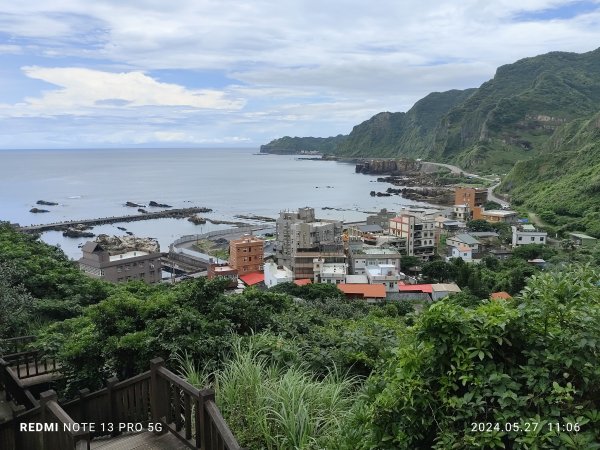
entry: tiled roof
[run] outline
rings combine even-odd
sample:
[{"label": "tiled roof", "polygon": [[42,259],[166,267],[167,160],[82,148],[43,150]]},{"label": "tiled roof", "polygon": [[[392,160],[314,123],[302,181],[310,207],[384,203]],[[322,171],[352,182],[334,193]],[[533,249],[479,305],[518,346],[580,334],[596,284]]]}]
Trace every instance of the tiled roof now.
[{"label": "tiled roof", "polygon": [[309,279],[298,279],[294,280],[294,283],[299,286],[302,286],[310,284],[312,281]]},{"label": "tiled roof", "polygon": [[264,273],[262,272],[253,272],[246,274],[239,277],[247,286],[252,286],[264,281]]},{"label": "tiled roof", "polygon": [[505,291],[501,291],[499,292],[495,292],[490,295],[491,299],[509,299],[513,297]]},{"label": "tiled roof", "polygon": [[337,285],[338,289],[339,289],[347,295],[362,295],[363,298],[385,298],[386,296],[385,286],[382,284],[347,284],[341,283]]},{"label": "tiled roof", "polygon": [[417,292],[432,293],[432,284],[409,284],[405,285],[400,285],[399,287],[399,291],[402,292]]}]

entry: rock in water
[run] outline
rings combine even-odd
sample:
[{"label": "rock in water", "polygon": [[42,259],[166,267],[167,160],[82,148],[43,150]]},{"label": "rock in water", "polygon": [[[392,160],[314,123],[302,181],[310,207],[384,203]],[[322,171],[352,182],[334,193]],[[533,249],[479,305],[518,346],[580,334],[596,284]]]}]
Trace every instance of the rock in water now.
[{"label": "rock in water", "polygon": [[59,203],[47,201],[43,200],[39,200],[35,203],[39,205],[52,206],[57,206],[58,204]]},{"label": "rock in water", "polygon": [[157,207],[168,208],[172,208],[172,206],[167,204],[158,203],[154,201],[150,201],[148,205],[151,207]]},{"label": "rock in water", "polygon": [[145,205],[141,205],[130,201],[127,201],[125,204],[125,206],[131,207],[142,208],[140,207],[145,207]]},{"label": "rock in water", "polygon": [[30,213],[47,213],[51,211],[44,209],[40,209],[36,207],[33,208],[29,210]]}]

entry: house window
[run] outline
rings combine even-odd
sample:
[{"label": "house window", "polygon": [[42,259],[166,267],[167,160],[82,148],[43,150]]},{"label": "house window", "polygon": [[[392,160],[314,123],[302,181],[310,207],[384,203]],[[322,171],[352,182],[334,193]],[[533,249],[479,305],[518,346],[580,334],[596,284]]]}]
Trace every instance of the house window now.
[{"label": "house window", "polygon": [[532,243],[535,239],[535,237],[532,236],[531,239]]},{"label": "house window", "polygon": [[540,241],[543,242],[544,241],[544,237],[540,237]]},{"label": "house window", "polygon": [[518,241],[522,241],[522,237],[520,235],[518,238]]}]

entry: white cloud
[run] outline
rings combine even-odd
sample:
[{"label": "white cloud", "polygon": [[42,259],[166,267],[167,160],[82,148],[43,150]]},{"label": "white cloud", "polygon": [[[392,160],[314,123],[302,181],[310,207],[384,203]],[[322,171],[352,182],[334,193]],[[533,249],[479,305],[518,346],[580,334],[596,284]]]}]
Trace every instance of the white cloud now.
[{"label": "white cloud", "polygon": [[141,72],[132,72],[114,73],[82,68],[46,68],[33,66],[23,68],[24,73],[31,78],[41,80],[59,87],[58,89],[47,90],[39,97],[27,97],[24,102],[14,108],[16,114],[28,115],[45,114],[55,115],[68,114],[87,114],[96,109],[118,109],[150,106],[155,107],[186,107],[202,109],[235,110],[242,108],[245,102],[238,98],[230,98],[222,91],[204,89],[200,90],[191,90],[179,85],[159,82]]},{"label": "white cloud", "polygon": [[[571,18],[548,20],[522,19],[522,13],[537,12],[580,2],[573,0],[461,0],[382,0],[370,3],[356,0],[306,0],[254,1],[173,0],[168,2],[139,0],[104,0],[97,3],[83,0],[42,0],[34,2],[5,2],[0,8],[0,24],[8,39],[0,44],[0,57],[16,54],[33,58],[24,72],[30,80],[22,86],[40,88],[32,79],[55,85],[40,92],[27,91],[19,105],[0,98],[0,115],[7,117],[31,117],[33,126],[36,117],[53,117],[53,132],[84,133],[64,117],[89,117],[99,119],[86,125],[85,139],[101,139],[100,126],[123,129],[110,139],[134,142],[233,142],[240,136],[255,142],[285,134],[327,135],[350,131],[351,127],[381,110],[403,111],[429,92],[477,86],[492,76],[497,66],[525,57],[556,50],[581,52],[591,50],[600,42],[600,12],[594,11]],[[181,76],[166,83],[156,74],[156,70],[177,71]],[[217,82],[202,76],[209,70],[221,75]],[[13,132],[5,126],[2,132]]]}]

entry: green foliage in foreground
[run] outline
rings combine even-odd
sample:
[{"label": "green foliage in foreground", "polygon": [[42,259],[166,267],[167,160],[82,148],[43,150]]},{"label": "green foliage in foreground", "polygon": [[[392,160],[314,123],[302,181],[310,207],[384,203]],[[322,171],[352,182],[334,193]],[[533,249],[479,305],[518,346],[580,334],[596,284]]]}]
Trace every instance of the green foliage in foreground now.
[{"label": "green foliage in foreground", "polygon": [[[385,370],[371,376],[344,432],[346,449],[462,449],[479,448],[594,449],[600,440],[600,367],[597,363],[600,356],[600,272],[585,266],[568,268],[560,272],[536,275],[531,278],[521,297],[511,301],[494,301],[481,303],[470,309],[447,300],[436,303],[418,318],[410,341],[389,360]],[[580,432],[550,430],[550,422],[579,424]],[[472,431],[473,423],[500,423],[500,429],[488,432]],[[516,423],[521,427],[521,431],[508,431],[503,424]],[[537,423],[536,429],[524,430],[527,424]]]},{"label": "green foliage in foreground", "polygon": [[[352,411],[358,379],[344,376],[334,369],[318,379],[310,370],[300,365],[282,366],[272,362],[268,353],[264,353],[254,345],[257,335],[244,341],[236,339],[231,353],[220,370],[214,374],[212,385],[215,389],[217,402],[227,422],[242,445],[250,449],[285,450],[293,449],[312,450],[333,448],[338,440],[344,423]],[[204,387],[203,377],[188,361],[184,374],[189,380],[196,381],[198,387]]]}]

